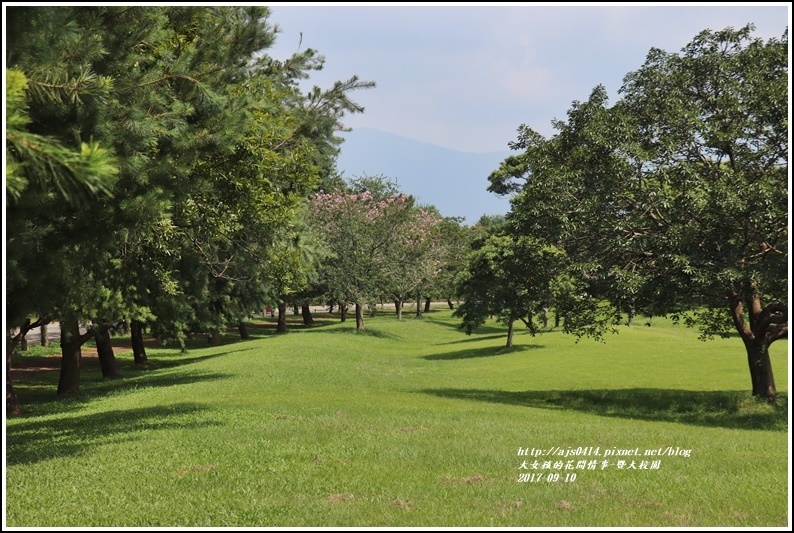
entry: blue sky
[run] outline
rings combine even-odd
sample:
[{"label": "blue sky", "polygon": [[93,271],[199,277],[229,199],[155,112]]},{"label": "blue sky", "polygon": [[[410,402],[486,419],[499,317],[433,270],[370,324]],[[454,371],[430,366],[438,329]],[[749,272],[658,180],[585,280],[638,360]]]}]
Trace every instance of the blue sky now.
[{"label": "blue sky", "polygon": [[362,79],[376,81],[377,87],[352,95],[367,111],[345,118],[346,126],[373,128],[460,151],[485,152],[505,150],[522,122],[545,135],[552,134],[551,120],[564,117],[573,100],[586,100],[595,85],[604,84],[614,103],[625,74],[640,67],[651,47],[677,53],[702,29],[718,30],[730,26],[737,28],[751,22],[756,26],[755,36],[765,39],[781,37],[791,18],[789,3],[769,3],[592,5],[512,3],[493,4],[381,5],[316,5],[272,4],[272,21],[282,30],[269,55],[283,60],[299,48],[311,47],[327,58],[323,71],[313,73],[308,85],[328,87],[355,74]]}]

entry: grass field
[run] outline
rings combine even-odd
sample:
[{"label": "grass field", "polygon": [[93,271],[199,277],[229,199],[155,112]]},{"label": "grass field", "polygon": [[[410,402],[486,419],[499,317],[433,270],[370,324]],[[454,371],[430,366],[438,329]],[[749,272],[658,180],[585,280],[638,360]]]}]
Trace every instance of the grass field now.
[{"label": "grass field", "polygon": [[[124,378],[103,382],[98,370],[83,371],[81,395],[66,401],[54,400],[57,372],[42,373],[14,385],[28,414],[6,421],[6,525],[10,527],[109,526],[321,526],[510,527],[685,526],[784,527],[789,524],[788,465],[788,347],[785,340],[772,345],[773,367],[782,399],[774,406],[753,401],[744,350],[739,338],[700,342],[696,332],[655,318],[650,326],[623,327],[603,344],[551,332],[516,335],[514,350],[504,351],[505,328],[491,323],[470,337],[458,331],[449,311],[438,310],[419,320],[406,315],[400,323],[389,313],[367,320],[364,333],[356,334],[354,322],[328,321],[308,330],[294,324],[287,335],[276,335],[272,327],[253,329],[253,340],[240,341],[230,332],[218,348],[196,341],[185,355],[175,348],[149,349],[150,368],[135,369],[130,352],[117,354]],[[557,452],[581,448],[582,455],[557,456]],[[545,456],[517,455],[525,450],[546,452]],[[661,449],[666,455],[643,455]]]}]

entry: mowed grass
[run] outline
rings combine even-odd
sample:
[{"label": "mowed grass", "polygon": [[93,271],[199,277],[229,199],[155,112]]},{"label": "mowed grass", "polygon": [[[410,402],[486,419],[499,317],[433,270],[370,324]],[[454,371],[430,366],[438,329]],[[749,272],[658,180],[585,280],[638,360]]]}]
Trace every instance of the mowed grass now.
[{"label": "mowed grass", "polygon": [[[365,333],[356,334],[354,322],[327,321],[309,330],[294,324],[287,335],[276,335],[272,328],[254,330],[254,339],[240,342],[229,332],[222,347],[195,341],[186,355],[173,348],[149,349],[150,369],[134,369],[129,352],[118,355],[124,378],[103,382],[97,369],[84,371],[81,396],[67,401],[54,400],[57,372],[44,373],[17,383],[16,390],[29,413],[6,421],[6,517],[8,526],[252,526],[583,527],[606,526],[786,526],[788,522],[787,342],[773,344],[771,358],[782,399],[774,407],[751,399],[746,357],[739,338],[700,342],[696,332],[655,318],[650,328],[639,323],[600,343],[576,340],[557,331],[516,335],[514,350],[503,350],[506,329],[492,322],[470,337],[457,330],[449,311],[438,310],[419,320],[406,315],[399,323],[390,313],[367,320]],[[520,448],[549,451],[596,447],[600,456],[539,457],[538,469],[531,469],[534,457],[517,455]],[[690,450],[689,456],[604,456],[606,451],[661,449]],[[537,474],[532,482],[519,482],[521,474]]]}]

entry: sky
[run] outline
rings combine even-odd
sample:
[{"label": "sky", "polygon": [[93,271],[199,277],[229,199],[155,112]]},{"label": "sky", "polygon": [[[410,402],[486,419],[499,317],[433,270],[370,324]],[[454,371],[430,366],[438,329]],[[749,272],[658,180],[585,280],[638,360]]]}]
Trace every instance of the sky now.
[{"label": "sky", "polygon": [[789,3],[774,3],[672,4],[548,4],[532,3],[408,5],[404,4],[350,4],[318,5],[269,3],[273,12],[270,21],[281,29],[275,46],[267,52],[281,61],[299,49],[313,48],[326,59],[323,71],[313,72],[307,84],[327,88],[354,75],[377,83],[377,87],[352,93],[353,100],[365,107],[365,113],[346,116],[345,126],[373,128],[462,152],[504,151],[516,137],[516,130],[522,123],[547,136],[553,134],[552,119],[564,119],[573,101],[586,101],[595,86],[603,84],[614,104],[625,75],[641,67],[650,48],[678,52],[700,32],[755,24],[754,36],[764,39],[781,38],[791,19]]}]

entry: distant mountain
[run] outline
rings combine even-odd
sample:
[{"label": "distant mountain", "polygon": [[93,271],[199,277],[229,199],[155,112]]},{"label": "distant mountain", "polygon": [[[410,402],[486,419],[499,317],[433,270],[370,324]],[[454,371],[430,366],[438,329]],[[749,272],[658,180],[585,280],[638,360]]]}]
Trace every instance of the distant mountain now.
[{"label": "distant mountain", "polygon": [[338,159],[338,166],[346,178],[381,175],[394,179],[404,193],[413,195],[421,204],[432,204],[445,216],[465,216],[465,224],[474,224],[484,214],[493,215],[506,214],[509,209],[508,199],[500,197],[486,190],[489,184],[487,178],[511,152],[470,153],[451,150],[435,145],[416,141],[397,135],[369,128],[358,128],[344,134],[345,141],[341,146],[341,153]]}]

